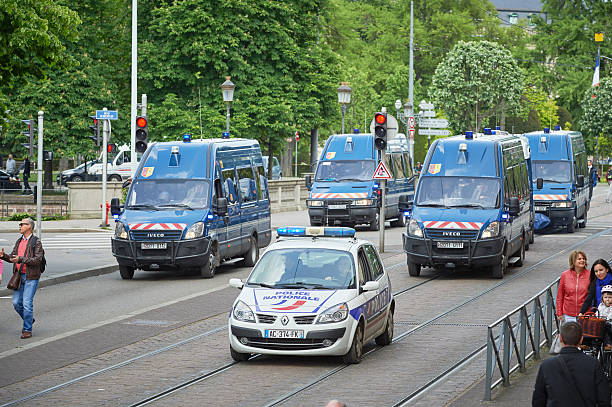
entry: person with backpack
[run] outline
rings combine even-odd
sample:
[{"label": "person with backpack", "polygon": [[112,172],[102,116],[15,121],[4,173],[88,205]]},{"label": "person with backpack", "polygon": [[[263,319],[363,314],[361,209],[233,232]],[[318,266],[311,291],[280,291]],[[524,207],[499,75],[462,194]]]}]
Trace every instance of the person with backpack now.
[{"label": "person with backpack", "polygon": [[45,267],[44,250],[41,242],[39,238],[33,234],[34,226],[34,221],[30,218],[24,218],[19,224],[19,228],[21,235],[17,240],[11,254],[6,254],[3,247],[0,251],[0,258],[5,261],[13,263],[13,273],[19,273],[20,277],[20,282],[14,292],[13,297],[13,305],[16,311],[23,320],[23,327],[21,335],[21,339],[27,339],[32,337],[32,326],[34,321],[33,314],[33,301],[38,285],[40,276]]}]

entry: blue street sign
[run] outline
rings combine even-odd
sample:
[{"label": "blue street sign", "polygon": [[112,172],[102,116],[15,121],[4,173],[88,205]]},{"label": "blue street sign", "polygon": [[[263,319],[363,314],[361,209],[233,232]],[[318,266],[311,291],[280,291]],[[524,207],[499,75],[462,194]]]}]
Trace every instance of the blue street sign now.
[{"label": "blue street sign", "polygon": [[101,120],[117,120],[118,118],[118,112],[115,110],[96,110],[96,119]]}]

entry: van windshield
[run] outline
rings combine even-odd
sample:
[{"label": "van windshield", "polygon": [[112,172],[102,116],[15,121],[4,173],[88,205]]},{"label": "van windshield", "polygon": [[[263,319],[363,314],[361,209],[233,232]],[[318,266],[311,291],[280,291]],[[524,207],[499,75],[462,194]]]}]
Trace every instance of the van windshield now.
[{"label": "van windshield", "polygon": [[339,181],[346,180],[367,181],[371,181],[375,170],[376,164],[375,160],[361,160],[357,161],[351,160],[342,161],[322,161],[318,164],[315,180],[318,181]]},{"label": "van windshield", "polygon": [[571,183],[571,165],[569,161],[545,161],[532,161],[532,172],[534,181],[541,177],[544,182],[567,183]]},{"label": "van windshield", "polygon": [[147,209],[162,210],[170,208],[197,209],[202,209],[208,207],[208,198],[210,189],[210,185],[209,181],[201,179],[137,179],[133,184],[127,199],[127,209]]},{"label": "van windshield", "polygon": [[486,209],[498,208],[500,204],[500,181],[496,178],[468,177],[449,177],[427,176],[422,179],[418,189],[418,194],[416,202],[416,206],[449,207],[470,207]]}]

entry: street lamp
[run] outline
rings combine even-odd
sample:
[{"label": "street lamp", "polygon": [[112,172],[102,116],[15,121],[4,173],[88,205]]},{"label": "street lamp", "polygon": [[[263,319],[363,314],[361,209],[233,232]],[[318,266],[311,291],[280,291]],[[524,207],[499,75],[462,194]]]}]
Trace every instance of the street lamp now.
[{"label": "street lamp", "polygon": [[344,134],[345,130],[345,117],[347,106],[350,102],[352,89],[348,86],[348,82],[341,82],[341,85],[337,88],[338,96],[338,101],[341,105],[342,113],[342,129],[341,133]]},{"label": "street lamp", "polygon": [[223,99],[226,104],[226,132],[229,137],[230,125],[230,106],[233,99],[233,95],[235,86],[230,80],[231,76],[226,76],[226,80],[221,86],[223,95]]}]

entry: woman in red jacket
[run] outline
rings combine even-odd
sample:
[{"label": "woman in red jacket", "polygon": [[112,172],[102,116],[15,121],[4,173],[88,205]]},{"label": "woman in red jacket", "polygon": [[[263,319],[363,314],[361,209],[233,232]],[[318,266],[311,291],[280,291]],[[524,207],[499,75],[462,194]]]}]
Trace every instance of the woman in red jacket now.
[{"label": "woman in red jacket", "polygon": [[569,257],[569,263],[570,269],[563,272],[560,279],[557,295],[556,303],[557,307],[556,312],[561,323],[575,321],[588,294],[590,282],[590,274],[587,268],[586,255],[581,251],[573,251]]}]

